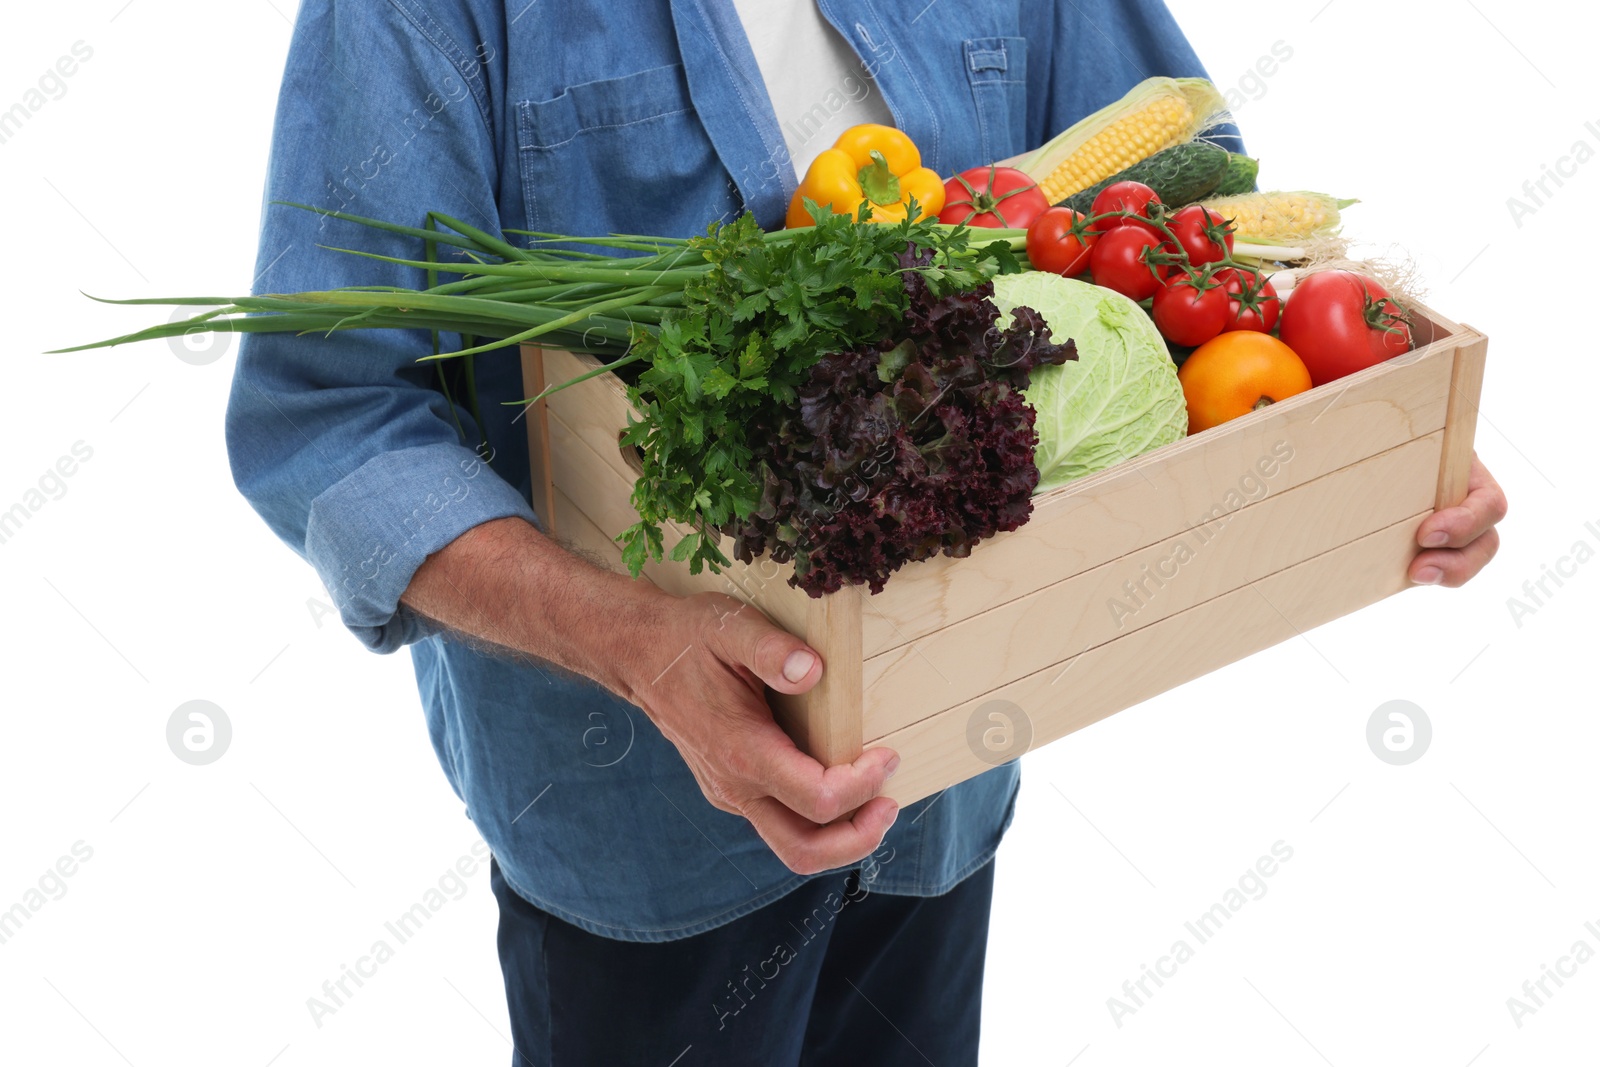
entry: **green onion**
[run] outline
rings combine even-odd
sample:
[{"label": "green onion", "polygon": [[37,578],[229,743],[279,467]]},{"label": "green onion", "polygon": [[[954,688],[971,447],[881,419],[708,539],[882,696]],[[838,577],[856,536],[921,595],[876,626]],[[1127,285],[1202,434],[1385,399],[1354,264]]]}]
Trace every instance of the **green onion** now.
[{"label": "green onion", "polygon": [[[529,239],[531,247],[522,248],[446,215],[430,212],[424,227],[413,227],[300,204],[278,203],[421,241],[426,259],[410,259],[351,249],[329,250],[427,271],[428,287],[360,286],[293,294],[103,300],[115,304],[207,307],[211,309],[186,319],[83,345],[54,350],[65,353],[184,335],[197,331],[247,333],[285,332],[323,335],[355,329],[422,329],[435,333],[434,352],[420,361],[468,360],[476,354],[536,340],[601,356],[620,366],[639,337],[658,334],[663,322],[686,306],[685,288],[714,270],[699,241],[629,234],[581,238],[535,231],[507,230],[506,234]],[[981,234],[1022,250],[1024,231],[992,230]],[[438,333],[460,334],[465,346],[455,351],[438,352]],[[768,244],[791,241],[799,231],[781,230],[763,235]],[[628,256],[545,246],[559,243],[608,249]],[[462,258],[439,259],[439,247],[456,250]]]}]

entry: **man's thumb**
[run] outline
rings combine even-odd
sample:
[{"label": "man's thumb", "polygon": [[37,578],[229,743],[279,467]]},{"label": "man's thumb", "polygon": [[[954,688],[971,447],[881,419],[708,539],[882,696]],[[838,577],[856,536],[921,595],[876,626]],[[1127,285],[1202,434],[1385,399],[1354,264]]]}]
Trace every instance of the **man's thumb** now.
[{"label": "man's thumb", "polygon": [[758,610],[745,606],[723,618],[723,634],[728,651],[768,686],[779,692],[793,694],[805,693],[820,680],[822,669],[821,657],[801,639],[773,625]]}]

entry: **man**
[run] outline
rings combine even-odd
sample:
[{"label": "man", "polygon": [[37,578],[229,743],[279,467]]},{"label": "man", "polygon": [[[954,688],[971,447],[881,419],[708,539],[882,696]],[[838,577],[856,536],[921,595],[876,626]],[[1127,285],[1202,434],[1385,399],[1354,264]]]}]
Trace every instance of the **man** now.
[{"label": "man", "polygon": [[[241,353],[227,423],[236,482],[273,529],[319,571],[349,628],[376,652],[410,645],[432,740],[448,777],[496,856],[491,879],[501,906],[500,948],[519,1064],[974,1063],[993,852],[1011,816],[1019,772],[1008,764],[901,812],[879,793],[899,758],[882,747],[829,769],[801,754],[771,720],[763,691],[805,692],[828,666],[800,641],[723,597],[676,598],[576,559],[534,526],[523,430],[505,401],[522,396],[515,358],[479,359],[477,416],[447,401],[423,336],[371,332],[323,338],[250,335]],[[639,0],[629,3],[582,0],[304,0],[279,106],[267,199],[413,224],[434,209],[495,231],[690,235],[748,208],[767,227],[779,226],[799,169],[847,123],[892,120],[921,146],[926,164],[946,174],[1025,151],[1151,74],[1202,75],[1201,65],[1158,0],[998,0],[890,5],[863,0]],[[260,291],[285,292],[360,284],[423,285],[419,272],[326,251],[339,245],[413,258],[417,249],[328,217],[269,205],[260,244]],[[1416,573],[1457,585],[1487,562],[1503,501],[1480,467],[1470,503],[1423,524],[1447,546],[1419,556]]]}]

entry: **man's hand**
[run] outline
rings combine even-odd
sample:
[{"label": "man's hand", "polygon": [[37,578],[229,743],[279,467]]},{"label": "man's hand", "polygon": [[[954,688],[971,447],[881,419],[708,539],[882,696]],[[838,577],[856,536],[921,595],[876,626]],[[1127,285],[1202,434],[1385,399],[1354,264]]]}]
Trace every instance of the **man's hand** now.
[{"label": "man's hand", "polygon": [[1507,499],[1499,485],[1474,453],[1469,479],[1469,494],[1460,506],[1439,510],[1423,521],[1417,532],[1417,542],[1423,549],[1412,562],[1409,573],[1412,581],[1418,584],[1440,584],[1450,587],[1458,587],[1479,573],[1498,551],[1499,535],[1494,526],[1507,514]]},{"label": "man's hand", "polygon": [[852,764],[828,768],[802,753],[775,723],[764,699],[764,686],[793,695],[816,686],[825,666],[813,649],[731,597],[710,594],[676,598],[645,582],[600,569],[562,549],[524,520],[508,517],[476,526],[427,559],[414,575],[401,600],[414,611],[470,638],[550,662],[590,678],[641,707],[682,755],[707,798],[720,809],[744,816],[784,863],[798,873],[812,873],[860,861],[874,851],[899,812],[896,802],[876,796],[899,761],[895,753],[885,748],[870,749]]},{"label": "man's hand", "polygon": [[826,767],[803,753],[775,723],[764,697],[764,686],[789,694],[804,693],[818,683],[825,665],[803,641],[772,625],[761,613],[731,597],[708,593],[685,599],[665,598],[658,602],[656,631],[637,634],[642,653],[630,668],[629,698],[643,709],[684,758],[708,800],[722,810],[745,816],[780,859],[796,873],[809,874],[853,863],[874,851],[898,814],[898,804],[877,794],[900,760],[889,748],[870,749],[852,764]]}]

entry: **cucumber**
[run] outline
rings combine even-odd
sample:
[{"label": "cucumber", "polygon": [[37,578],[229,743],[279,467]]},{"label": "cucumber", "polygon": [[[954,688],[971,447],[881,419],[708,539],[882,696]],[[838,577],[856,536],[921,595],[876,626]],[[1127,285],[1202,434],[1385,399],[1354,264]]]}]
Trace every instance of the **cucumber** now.
[{"label": "cucumber", "polygon": [[1103,189],[1119,181],[1138,181],[1153,188],[1164,204],[1175,207],[1194,202],[1212,194],[1224,178],[1230,163],[1230,153],[1215,145],[1199,141],[1191,141],[1161,151],[1092,186],[1066,198],[1060,204],[1085,213],[1089,212],[1095,198]]},{"label": "cucumber", "polygon": [[1250,157],[1230,152],[1227,168],[1219,185],[1208,195],[1212,197],[1240,195],[1255,191],[1259,167],[1258,161]]}]

